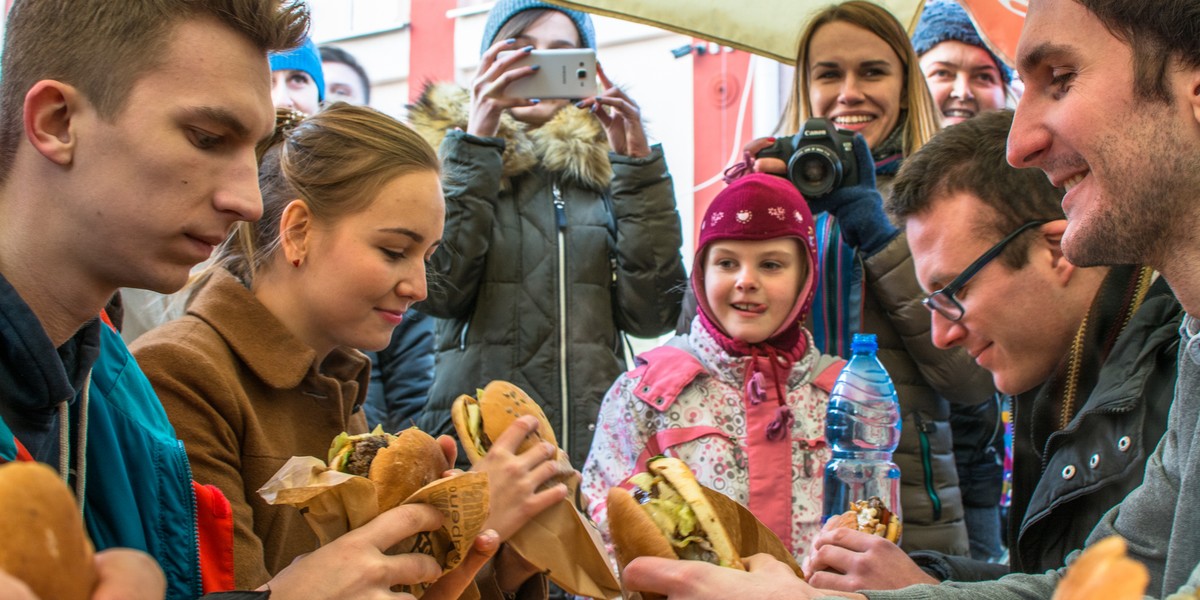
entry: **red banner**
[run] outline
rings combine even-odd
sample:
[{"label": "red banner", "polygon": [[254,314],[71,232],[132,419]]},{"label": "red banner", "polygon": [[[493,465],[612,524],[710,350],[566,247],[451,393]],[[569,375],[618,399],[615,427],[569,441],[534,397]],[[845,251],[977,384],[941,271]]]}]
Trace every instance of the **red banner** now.
[{"label": "red banner", "polygon": [[960,4],[965,8],[990,49],[1010,66],[1015,67],[1016,48],[1028,6],[1028,0],[959,0]]}]

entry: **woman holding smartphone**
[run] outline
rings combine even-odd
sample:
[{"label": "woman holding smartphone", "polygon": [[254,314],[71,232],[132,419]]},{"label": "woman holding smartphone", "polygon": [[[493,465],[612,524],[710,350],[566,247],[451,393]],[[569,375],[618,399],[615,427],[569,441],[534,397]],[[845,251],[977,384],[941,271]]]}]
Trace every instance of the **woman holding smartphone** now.
[{"label": "woman holding smartphone", "polygon": [[637,104],[600,71],[601,93],[582,100],[520,98],[507,92],[509,83],[541,75],[534,66],[514,66],[534,49],[595,48],[595,33],[587,14],[527,0],[500,0],[490,12],[484,34],[480,64],[470,90],[441,84],[428,87],[409,113],[413,126],[441,151],[447,216],[442,249],[431,259],[435,282],[419,309],[443,320],[438,323],[436,376],[419,426],[434,433],[450,431],[449,405],[464,387],[504,378],[523,388],[543,406],[573,464],[581,466],[588,450],[602,397],[625,366],[621,331],[645,338],[668,332],[676,319],[685,275],[680,252],[681,232],[671,179],[660,147],[648,145]]}]

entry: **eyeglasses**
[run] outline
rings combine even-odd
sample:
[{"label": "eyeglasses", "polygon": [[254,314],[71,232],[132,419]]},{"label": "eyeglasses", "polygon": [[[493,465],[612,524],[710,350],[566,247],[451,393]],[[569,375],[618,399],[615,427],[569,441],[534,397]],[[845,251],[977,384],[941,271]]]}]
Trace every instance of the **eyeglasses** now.
[{"label": "eyeglasses", "polygon": [[965,310],[961,304],[955,296],[968,281],[973,277],[985,266],[999,255],[1007,245],[1028,229],[1050,222],[1050,220],[1036,220],[1025,223],[1001,240],[973,262],[960,274],[946,286],[928,295],[922,302],[926,308],[939,314],[951,321],[957,322],[963,318]]}]

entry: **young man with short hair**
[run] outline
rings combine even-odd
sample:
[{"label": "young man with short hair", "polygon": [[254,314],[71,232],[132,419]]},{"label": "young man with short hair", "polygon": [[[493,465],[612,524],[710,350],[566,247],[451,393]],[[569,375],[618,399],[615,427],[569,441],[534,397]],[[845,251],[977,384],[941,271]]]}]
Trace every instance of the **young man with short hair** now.
[{"label": "young man with short hair", "polygon": [[[0,460],[35,460],[57,466],[81,503],[103,581],[96,597],[160,597],[165,573],[167,598],[194,598],[230,583],[232,531],[220,492],[191,483],[187,458],[149,384],[112,326],[96,318],[120,286],[171,293],[185,284],[191,267],[208,257],[235,221],[257,219],[262,211],[254,146],[274,129],[267,52],[296,46],[308,27],[308,12],[299,0],[19,0],[8,17],[0,85]],[[440,526],[441,515],[430,506],[396,508],[295,563],[268,583],[274,598],[348,598],[389,591],[392,584],[431,581],[441,574],[435,560],[423,555],[386,556],[383,552],[404,538]],[[455,596],[496,547],[495,535],[475,540],[478,551],[430,592]],[[7,578],[0,578],[0,595],[20,587]],[[145,554],[102,552],[109,548],[134,548]]]},{"label": "young man with short hair", "polygon": [[352,54],[339,47],[326,45],[319,48],[322,69],[325,77],[325,96],[330,101],[343,101],[357,105],[370,105],[371,82],[364,68]]}]

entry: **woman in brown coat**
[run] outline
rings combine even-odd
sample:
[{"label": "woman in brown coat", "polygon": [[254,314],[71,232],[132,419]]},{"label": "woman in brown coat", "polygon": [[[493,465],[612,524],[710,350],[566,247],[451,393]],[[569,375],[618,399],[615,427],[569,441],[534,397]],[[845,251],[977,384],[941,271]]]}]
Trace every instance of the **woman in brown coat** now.
[{"label": "woman in brown coat", "polygon": [[[426,297],[425,265],[441,240],[445,212],[436,153],[416,133],[393,119],[371,109],[337,104],[283,132],[264,150],[258,175],[265,211],[258,223],[241,223],[217,251],[213,267],[202,276],[185,316],[141,336],[133,349],[185,445],[196,481],[218,486],[229,499],[233,510],[235,576],[239,587],[259,586],[319,544],[297,509],[267,505],[255,492],[292,456],[324,456],[332,439],[340,432],[366,432],[362,408],[370,372],[368,359],[355,348],[383,349],[407,308]],[[489,466],[494,478],[510,484],[493,489],[493,516],[487,525],[505,539],[529,517],[567,494],[561,485],[535,494],[535,488],[557,472],[543,447],[518,455],[499,453]],[[398,567],[391,580],[374,582],[357,573],[360,584],[340,597],[356,597],[406,582]],[[327,569],[347,571],[355,579],[356,560],[343,559]],[[511,437],[513,450],[529,428],[524,430]],[[450,455],[454,444],[446,437],[443,446]]]}]

